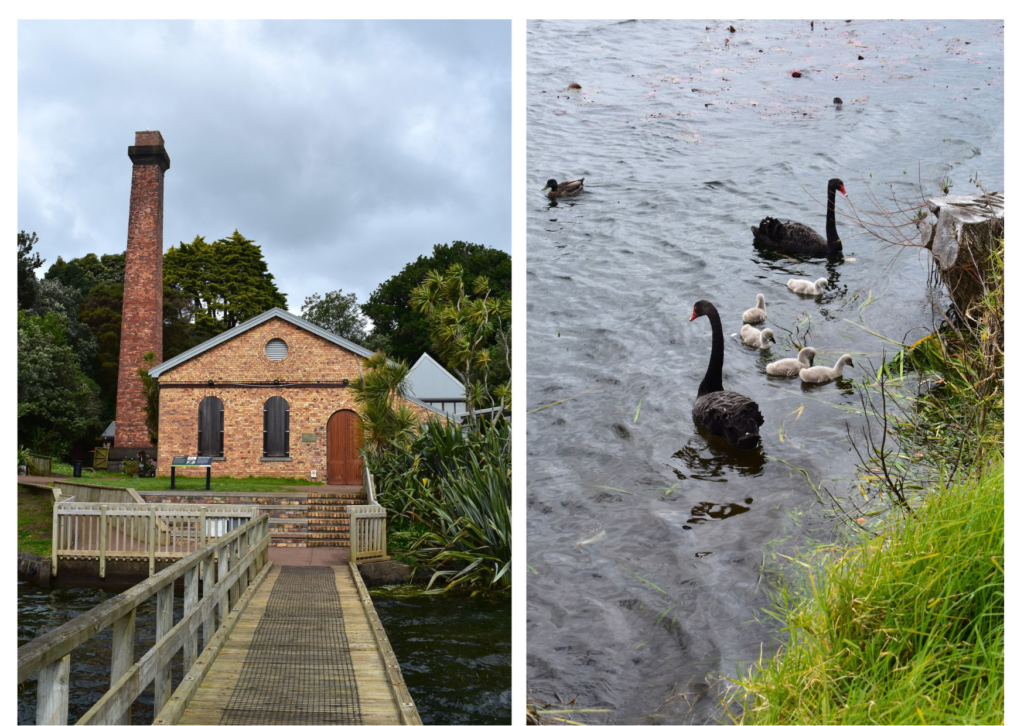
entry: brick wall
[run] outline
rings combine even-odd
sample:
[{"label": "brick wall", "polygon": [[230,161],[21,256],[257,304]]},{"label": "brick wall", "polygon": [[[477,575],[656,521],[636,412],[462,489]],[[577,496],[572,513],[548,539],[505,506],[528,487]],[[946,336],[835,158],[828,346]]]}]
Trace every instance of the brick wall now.
[{"label": "brick wall", "polygon": [[[224,405],[224,461],[214,461],[212,476],[262,476],[310,479],[310,470],[317,470],[317,481],[326,481],[327,423],[332,414],[341,409],[357,409],[350,387],[302,387],[293,384],[325,383],[338,384],[344,379],[359,380],[360,366],[357,355],[280,318],[274,318],[175,367],[160,376],[160,430],[158,475],[169,475],[172,456],[196,455],[198,446],[198,404],[207,396],[216,396]],[[263,406],[273,396],[282,396],[289,404],[290,426],[289,445],[291,461],[261,461],[263,450]],[[266,343],[275,338],[286,341],[289,353],[283,360],[273,361],[265,354]],[[205,470],[180,469],[177,475],[205,476]],[[405,402],[423,418],[434,414],[411,402]],[[302,433],[316,434],[314,442],[302,443]],[[223,384],[247,384],[233,388]]]},{"label": "brick wall", "polygon": [[154,364],[162,362],[162,289],[164,173],[169,166],[169,159],[163,147],[163,139],[158,131],[136,132],[136,145],[128,149],[133,165],[130,202],[117,397],[115,446],[146,447],[150,445],[145,420],[143,387],[137,373],[138,367],[145,367],[141,357],[150,350],[156,354]]}]

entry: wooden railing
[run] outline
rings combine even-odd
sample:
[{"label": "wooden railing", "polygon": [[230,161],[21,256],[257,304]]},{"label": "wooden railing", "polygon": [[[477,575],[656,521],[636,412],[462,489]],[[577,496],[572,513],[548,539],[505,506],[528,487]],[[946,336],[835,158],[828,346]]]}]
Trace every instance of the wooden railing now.
[{"label": "wooden railing", "polygon": [[[129,723],[130,706],[149,684],[154,682],[154,723],[176,723],[256,589],[262,583],[270,566],[267,550],[270,540],[268,515],[263,514],[236,528],[132,588],[18,649],[18,683],[38,674],[36,724],[67,724],[71,653],[105,628],[113,626],[111,657],[111,687],[77,723]],[[154,646],[136,661],[134,653],[136,611],[139,605],[156,594],[156,636]],[[184,678],[171,696],[171,660],[184,648]],[[174,582],[184,577],[184,610],[182,620],[174,624]],[[199,630],[201,625],[203,650],[199,656]],[[200,578],[204,596],[198,597]]]},{"label": "wooden railing", "polygon": [[348,506],[350,533],[350,561],[355,562],[386,557],[386,525],[387,521],[385,508],[376,501],[374,477],[365,465],[363,471],[364,489],[368,504]]},{"label": "wooden railing", "polygon": [[30,454],[34,475],[41,476],[52,476],[52,457],[33,454]]},{"label": "wooden railing", "polygon": [[52,573],[57,576],[59,558],[99,558],[99,577],[105,577],[107,559],[148,559],[150,577],[155,573],[157,559],[181,559],[260,514],[258,506],[175,504],[102,503],[63,501],[55,504],[53,510]]}]

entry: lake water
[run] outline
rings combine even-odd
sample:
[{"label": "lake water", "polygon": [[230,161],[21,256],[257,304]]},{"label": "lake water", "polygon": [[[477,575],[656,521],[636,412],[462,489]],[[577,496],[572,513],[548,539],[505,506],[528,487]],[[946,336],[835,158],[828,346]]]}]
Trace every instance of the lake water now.
[{"label": "lake water", "polygon": [[[424,724],[496,724],[511,722],[511,603],[507,597],[496,600],[426,596],[404,589],[379,588],[372,593],[374,603],[398,659]],[[98,605],[117,593],[97,588],[42,588],[30,585],[18,585],[18,645],[22,645]],[[74,723],[108,690],[111,635],[109,628],[72,653],[69,722]],[[153,645],[155,630],[155,598],[149,600],[137,609],[136,656],[140,656]],[[34,678],[18,686],[18,724],[35,724],[36,682]],[[151,685],[132,706],[133,723],[151,723],[154,717]],[[180,652],[172,668],[173,683],[176,688],[182,677]],[[176,596],[175,623],[181,619],[183,600]]]},{"label": "lake water", "polygon": [[[936,195],[945,176],[954,194],[1003,189],[1003,28],[1001,22],[837,21],[744,21],[718,22],[546,21],[527,24],[528,411],[569,399],[528,414],[528,686],[536,701],[607,710],[572,717],[586,721],[689,723],[719,718],[724,676],[733,676],[781,641],[779,631],[759,610],[769,604],[763,574],[779,567],[771,558],[832,536],[819,496],[856,497],[857,456],[847,438],[847,423],[856,434],[864,420],[855,383],[900,342],[920,339],[933,322],[928,258],[912,248],[900,253],[858,229],[850,218],[924,193]],[[695,301],[714,301],[726,326],[725,387],[755,398],[765,418],[762,451],[741,457],[696,433],[689,414],[711,350],[708,319],[688,322]],[[836,203],[844,254],[840,260],[798,260],[755,250],[749,228],[768,215],[801,221],[824,233],[826,183],[840,177],[849,195]],[[794,357],[797,342],[817,349],[817,363],[831,365],[845,352],[856,361],[843,382],[811,388],[796,380],[766,378],[764,367],[774,357]],[[743,346],[732,335],[762,292],[777,342],[769,356]],[[586,178],[586,192],[552,207],[540,188],[550,179]],[[829,291],[818,301],[799,298],[785,288],[792,277],[830,279]]]}]

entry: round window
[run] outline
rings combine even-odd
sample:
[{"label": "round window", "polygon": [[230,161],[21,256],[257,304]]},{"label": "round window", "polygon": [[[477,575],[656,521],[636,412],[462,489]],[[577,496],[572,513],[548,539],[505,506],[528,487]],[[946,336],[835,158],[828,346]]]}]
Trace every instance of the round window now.
[{"label": "round window", "polygon": [[266,344],[265,351],[268,358],[275,361],[279,361],[284,359],[288,352],[288,346],[284,340],[276,338],[271,340]]}]

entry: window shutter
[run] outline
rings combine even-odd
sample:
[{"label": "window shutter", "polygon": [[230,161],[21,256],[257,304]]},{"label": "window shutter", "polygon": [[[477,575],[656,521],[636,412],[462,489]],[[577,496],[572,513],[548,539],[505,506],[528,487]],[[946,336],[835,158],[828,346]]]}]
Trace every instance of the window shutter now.
[{"label": "window shutter", "polygon": [[286,457],[290,455],[289,446],[289,407],[286,400],[278,395],[267,400],[264,409],[265,428],[264,433],[264,456],[269,457]]}]

